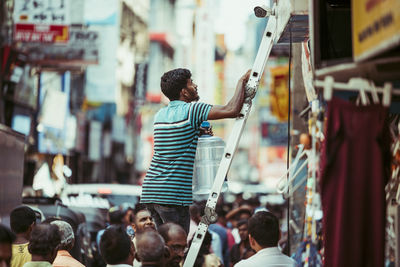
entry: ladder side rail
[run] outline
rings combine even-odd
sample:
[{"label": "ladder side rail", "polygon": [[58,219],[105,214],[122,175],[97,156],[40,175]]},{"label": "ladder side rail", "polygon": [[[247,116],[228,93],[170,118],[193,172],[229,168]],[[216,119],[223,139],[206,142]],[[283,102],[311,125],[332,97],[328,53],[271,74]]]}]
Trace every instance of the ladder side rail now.
[{"label": "ladder side rail", "polygon": [[217,215],[215,213],[215,207],[221,191],[223,183],[228,172],[246,122],[251,109],[251,100],[255,95],[267,61],[276,38],[276,16],[270,16],[260,45],[257,54],[248,82],[246,84],[246,97],[245,102],[241,110],[240,115],[236,118],[222,158],[208,199],[206,204],[205,213],[200,222],[194,235],[193,240],[185,261],[183,267],[192,267],[196,259],[204,238],[205,234],[208,229],[209,224],[215,223],[217,219]]},{"label": "ladder side rail", "polygon": [[263,72],[274,42],[276,23],[276,19],[273,15],[269,20],[265,30],[263,36],[249,79],[246,85],[246,90],[249,91],[250,99],[246,100],[238,117],[237,117],[225,147],[224,153],[222,158],[208,199],[206,205],[207,208],[215,209],[225,178],[230,168],[233,157],[238,145],[248,117],[251,109],[251,100],[255,95]]}]

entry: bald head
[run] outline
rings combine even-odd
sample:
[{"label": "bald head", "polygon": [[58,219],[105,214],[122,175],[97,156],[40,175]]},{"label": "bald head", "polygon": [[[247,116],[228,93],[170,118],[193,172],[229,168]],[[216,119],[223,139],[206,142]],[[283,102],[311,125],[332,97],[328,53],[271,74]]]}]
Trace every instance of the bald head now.
[{"label": "bald head", "polygon": [[185,251],[187,247],[187,235],[184,229],[180,225],[173,223],[167,223],[160,226],[158,230],[159,230],[160,235],[164,238],[165,242],[168,247],[170,251],[170,256],[166,262],[166,267],[179,267],[182,263]]},{"label": "bald head", "polygon": [[162,225],[161,225],[158,230],[160,235],[164,238],[165,242],[169,242],[172,239],[174,239],[181,236],[187,236],[186,232],[185,231],[180,225],[173,223],[166,223]]},{"label": "bald head", "polygon": [[137,235],[136,240],[137,255],[142,264],[147,263],[160,263],[163,259],[164,254],[165,250],[165,244],[163,238],[155,231],[148,230],[144,232]]}]

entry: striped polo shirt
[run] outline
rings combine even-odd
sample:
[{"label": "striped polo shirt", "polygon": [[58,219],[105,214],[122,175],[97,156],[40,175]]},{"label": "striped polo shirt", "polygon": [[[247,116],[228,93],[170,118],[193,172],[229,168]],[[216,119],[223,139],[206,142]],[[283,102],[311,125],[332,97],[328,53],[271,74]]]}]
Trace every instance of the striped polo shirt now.
[{"label": "striped polo shirt", "polygon": [[187,206],[192,204],[192,180],[196,149],[199,135],[199,129],[202,122],[207,120],[208,114],[212,106],[204,103],[187,103],[183,101],[176,100],[170,102],[168,106],[163,108],[155,114],[154,131],[154,152],[150,167],[143,182],[141,199],[141,203],[149,203]]}]

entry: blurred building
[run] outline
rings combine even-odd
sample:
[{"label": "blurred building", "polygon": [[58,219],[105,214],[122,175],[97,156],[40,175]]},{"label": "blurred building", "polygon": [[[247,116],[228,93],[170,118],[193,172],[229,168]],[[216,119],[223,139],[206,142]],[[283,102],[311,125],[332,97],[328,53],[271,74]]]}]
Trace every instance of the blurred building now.
[{"label": "blurred building", "polygon": [[[135,165],[136,137],[140,129],[138,125],[137,107],[146,91],[147,62],[149,51],[148,29],[150,2],[141,0],[84,1],[76,0],[69,0],[58,2],[47,2],[37,6],[33,1],[9,0],[1,2],[0,40],[2,69],[0,83],[2,90],[0,110],[1,123],[16,131],[23,133],[26,137],[26,147],[24,185],[32,186],[34,178],[42,167],[48,171],[38,173],[51,184],[65,180],[69,182],[134,182],[136,178]],[[65,165],[67,171],[57,171],[60,164]],[[62,155],[63,161],[55,160],[55,155]]]}]

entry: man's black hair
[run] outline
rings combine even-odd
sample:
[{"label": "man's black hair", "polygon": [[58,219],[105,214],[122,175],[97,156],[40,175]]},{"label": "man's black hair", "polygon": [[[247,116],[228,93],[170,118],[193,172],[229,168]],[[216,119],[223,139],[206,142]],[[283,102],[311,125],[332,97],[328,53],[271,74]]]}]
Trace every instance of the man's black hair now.
[{"label": "man's black hair", "polygon": [[57,226],[49,224],[40,224],[36,226],[32,231],[31,236],[29,242],[28,249],[31,254],[37,255],[46,256],[53,253],[55,249],[59,246],[61,241],[61,237]]},{"label": "man's black hair", "polygon": [[263,211],[259,211],[252,216],[249,220],[248,227],[249,234],[256,240],[258,244],[264,248],[277,246],[279,239],[279,222],[276,216],[269,212]]},{"label": "man's black hair", "polygon": [[238,212],[235,217],[237,219],[239,219],[242,214],[248,214],[250,218],[252,216],[252,212],[250,210],[246,209],[243,209],[239,211]]},{"label": "man's black hair", "polygon": [[238,221],[236,227],[238,228],[243,225],[247,225],[248,227],[248,220],[246,219],[242,219]]},{"label": "man's black hair", "polygon": [[136,215],[141,211],[145,210],[150,212],[151,213],[146,206],[146,205],[139,203],[137,204],[136,205],[134,209],[134,215]]},{"label": "man's black hair", "polygon": [[109,214],[110,224],[114,225],[115,224],[122,224],[122,222],[124,215],[123,211],[122,211],[118,209],[114,209],[110,211],[109,210]]},{"label": "man's black hair", "polygon": [[160,82],[161,89],[164,95],[168,97],[171,101],[179,99],[181,90],[187,86],[188,79],[192,78],[191,77],[191,73],[188,69],[178,68],[164,73],[161,79],[161,84]]},{"label": "man's black hair", "polygon": [[104,233],[101,238],[100,243],[100,251],[102,256],[107,264],[119,264],[125,261],[129,256],[130,251],[132,243],[131,239],[126,232],[125,228],[120,225],[112,225],[104,231]]},{"label": "man's black hair", "polygon": [[12,244],[15,240],[16,237],[14,233],[10,231],[7,227],[1,224],[0,225],[0,244]]},{"label": "man's black hair", "polygon": [[34,211],[34,210],[27,206],[20,206],[11,211],[10,216],[10,225],[13,232],[18,234],[26,232],[32,224],[32,223],[36,222],[36,215]]}]

